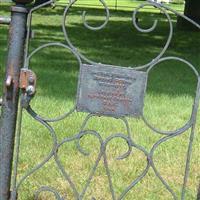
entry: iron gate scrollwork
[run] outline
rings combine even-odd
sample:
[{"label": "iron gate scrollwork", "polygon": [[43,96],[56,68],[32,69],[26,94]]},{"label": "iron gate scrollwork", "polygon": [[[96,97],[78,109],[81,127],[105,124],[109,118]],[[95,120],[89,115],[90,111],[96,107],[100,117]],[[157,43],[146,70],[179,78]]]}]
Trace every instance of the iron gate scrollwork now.
[{"label": "iron gate scrollwork", "polygon": [[[79,82],[76,105],[68,112],[56,118],[48,118],[40,116],[30,105],[30,101],[33,96],[33,92],[28,85],[22,93],[21,104],[19,118],[19,128],[16,135],[16,155],[14,159],[14,170],[11,200],[17,199],[17,193],[22,183],[30,176],[45,165],[52,157],[62,175],[68,183],[73,191],[73,195],[75,199],[83,199],[101,160],[103,160],[111,194],[113,200],[119,199],[124,199],[130,190],[140,182],[147,174],[151,168],[157,177],[171,195],[173,199],[177,200],[178,197],[176,193],[162,176],[154,163],[154,154],[156,149],[162,144],[169,140],[182,134],[191,129],[190,140],[188,147],[186,164],[182,190],[181,195],[181,200],[185,199],[185,192],[189,174],[190,162],[198,109],[200,96],[200,77],[198,72],[194,66],[189,62],[182,58],[171,56],[165,57],[164,55],[169,46],[173,36],[173,30],[172,19],[168,12],[169,11],[185,19],[200,29],[199,25],[187,17],[164,5],[150,1],[142,4],[134,10],[132,18],[133,25],[139,32],[148,33],[152,32],[157,26],[158,21],[154,20],[153,26],[147,29],[141,28],[137,22],[137,15],[140,10],[147,6],[152,6],[160,10],[167,20],[169,25],[169,31],[167,40],[163,48],[157,56],[148,63],[134,68],[127,68],[105,64],[101,64],[91,60],[78,51],[71,41],[68,35],[68,28],[66,25],[70,9],[78,0],[72,0],[64,10],[62,25],[64,36],[66,43],[53,42],[42,45],[29,53],[29,40],[31,29],[32,13],[40,8],[53,3],[53,0],[31,9],[28,16],[28,26],[26,42],[25,57],[23,71],[29,70],[30,61],[37,52],[48,47],[60,47],[65,48],[73,54],[79,63],[80,69]],[[148,82],[148,76],[152,69],[159,64],[170,60],[174,60],[186,64],[193,72],[197,79],[196,94],[194,100],[191,116],[185,125],[173,131],[166,131],[160,130],[152,125],[146,118],[143,112],[143,99],[145,95],[146,85]],[[22,111],[25,109],[31,117],[47,128],[52,138],[53,144],[52,148],[47,157],[40,163],[24,175],[21,179],[17,180],[17,169],[18,165],[20,141]],[[106,152],[107,145],[115,138],[119,138],[123,140],[127,143],[128,150],[116,159],[123,159],[129,157],[131,153],[134,149],[138,150],[144,154],[146,158],[146,164],[145,168],[137,178],[130,183],[117,198],[113,185]],[[59,150],[61,146],[72,141],[76,141],[77,148],[79,152],[86,156],[90,154],[81,146],[80,139],[87,135],[92,135],[98,139],[100,146],[99,153],[94,165],[90,172],[87,180],[81,192],[78,191],[70,175],[63,166],[58,155]],[[157,141],[149,151],[135,142],[131,136],[129,124],[127,116],[139,117],[146,125],[150,129],[154,132],[164,136]],[[94,130],[89,130],[85,129],[88,122],[93,116],[105,116],[103,115],[119,119],[123,122],[127,130],[127,134],[118,133],[111,135],[105,139],[102,138],[101,134]],[[67,118],[75,111],[83,111],[89,113],[85,120],[83,121],[80,132],[72,137],[66,137],[60,142],[58,142],[55,130],[50,123],[57,122]],[[93,26],[88,23],[87,18],[87,13],[83,12],[82,18],[84,26],[88,29],[95,31],[103,29],[109,21],[110,16],[110,12],[104,0],[100,0],[105,10],[105,21],[99,26]],[[44,186],[35,192],[35,199],[39,199],[41,192],[49,192],[53,194],[57,200],[62,200],[64,199],[55,188]],[[114,90],[113,94],[110,93]]]}]

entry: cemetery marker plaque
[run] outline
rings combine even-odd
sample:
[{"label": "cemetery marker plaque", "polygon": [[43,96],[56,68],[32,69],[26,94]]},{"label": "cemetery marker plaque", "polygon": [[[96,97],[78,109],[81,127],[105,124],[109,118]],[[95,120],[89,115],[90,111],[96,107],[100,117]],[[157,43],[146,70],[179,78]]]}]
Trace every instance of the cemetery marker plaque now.
[{"label": "cemetery marker plaque", "polygon": [[142,113],[144,102],[144,97],[146,88],[147,76],[146,72],[137,71],[131,68],[120,67],[101,65],[102,64],[96,65],[82,64],[80,70],[78,91],[77,98],[77,111],[87,112],[95,114],[111,116],[116,117],[128,116],[139,117]]}]

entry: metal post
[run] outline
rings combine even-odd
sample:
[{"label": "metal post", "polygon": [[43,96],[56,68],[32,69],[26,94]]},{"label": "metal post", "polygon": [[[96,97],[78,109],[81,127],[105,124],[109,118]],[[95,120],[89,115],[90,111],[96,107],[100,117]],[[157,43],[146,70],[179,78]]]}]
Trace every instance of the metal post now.
[{"label": "metal post", "polygon": [[16,5],[11,8],[11,21],[9,33],[9,38],[8,53],[6,71],[6,78],[4,83],[3,94],[3,98],[1,114],[0,123],[0,200],[9,200],[10,194],[11,177],[12,169],[12,164],[14,144],[15,133],[17,117],[17,113],[19,92],[19,81],[20,69],[23,65],[24,47],[25,43],[26,31],[27,17],[28,11],[25,4],[30,2],[27,0],[16,0]]}]

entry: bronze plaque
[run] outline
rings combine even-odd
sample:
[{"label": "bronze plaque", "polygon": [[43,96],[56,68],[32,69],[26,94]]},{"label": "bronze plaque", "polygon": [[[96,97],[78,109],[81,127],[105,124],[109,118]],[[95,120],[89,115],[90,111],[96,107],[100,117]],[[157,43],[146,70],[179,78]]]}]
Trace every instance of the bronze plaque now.
[{"label": "bronze plaque", "polygon": [[137,71],[131,68],[111,66],[109,64],[108,66],[100,64],[98,65],[91,65],[83,64],[80,70],[78,91],[77,98],[77,111],[87,112],[96,114],[101,115],[114,116],[112,117],[130,116],[139,117],[142,113],[144,102],[144,97],[146,88],[147,76],[146,72]]}]

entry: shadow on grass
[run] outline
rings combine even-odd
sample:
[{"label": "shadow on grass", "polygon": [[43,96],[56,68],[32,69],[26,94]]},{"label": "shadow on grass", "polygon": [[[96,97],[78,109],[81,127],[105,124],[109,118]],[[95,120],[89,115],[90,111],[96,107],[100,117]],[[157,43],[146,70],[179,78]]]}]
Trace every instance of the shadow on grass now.
[{"label": "shadow on grass", "polygon": [[[162,14],[144,13],[139,14],[139,25],[144,28],[151,27],[154,19],[159,19],[158,27],[152,33],[140,33],[133,27],[131,17],[133,12],[118,11],[120,12],[111,12],[111,17],[107,27],[99,31],[92,31],[85,28],[81,20],[81,15],[80,8],[74,8],[70,13],[69,22],[66,26],[69,30],[69,36],[73,44],[88,58],[97,62],[122,66],[129,66],[134,67],[143,65],[149,62],[158,55],[166,43],[169,32],[169,24]],[[64,50],[59,48],[50,48],[41,51],[33,57],[30,67],[38,74],[39,82],[38,86],[42,96],[43,94],[57,98],[66,98],[62,91],[67,91],[67,98],[73,99],[76,93],[77,79],[79,68],[74,58]],[[187,95],[194,96],[196,84],[196,80],[190,69],[180,62],[174,62],[170,61],[162,64],[150,74],[149,92],[160,94],[164,94],[176,96],[179,95]],[[61,41],[65,43],[61,27],[61,25],[56,22],[62,19],[63,8],[59,7],[55,9],[42,9],[35,15],[34,20],[33,28],[36,32],[36,37],[31,42],[31,50],[48,42],[56,42]],[[200,49],[199,44],[200,42],[199,33],[195,32],[185,32],[176,30],[176,17],[172,15],[172,20],[176,31],[166,55],[184,58],[192,63],[199,71],[200,61]],[[86,9],[88,12],[88,24],[95,26],[102,24],[104,17],[98,17],[102,15],[102,10],[90,9]],[[1,49],[1,59],[5,56],[6,42],[5,38],[6,30],[0,31],[1,44],[4,50]]]}]

